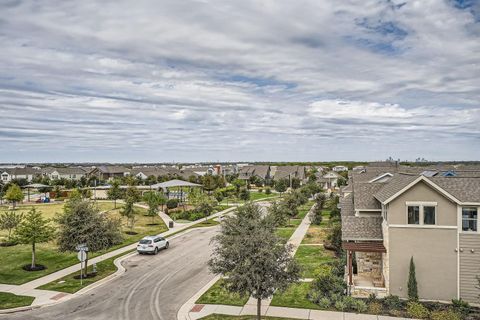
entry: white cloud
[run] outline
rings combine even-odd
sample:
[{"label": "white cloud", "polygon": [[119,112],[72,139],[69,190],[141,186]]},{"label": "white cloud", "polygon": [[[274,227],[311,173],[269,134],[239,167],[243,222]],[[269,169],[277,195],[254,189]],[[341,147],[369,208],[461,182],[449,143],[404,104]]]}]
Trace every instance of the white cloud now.
[{"label": "white cloud", "polygon": [[[271,159],[331,159],[347,157],[358,159],[379,159],[389,155],[406,158],[421,156],[438,158],[479,158],[480,152],[470,147],[478,144],[480,57],[479,24],[470,10],[456,8],[451,2],[434,0],[396,1],[305,1],[301,3],[282,1],[143,1],[133,6],[127,1],[93,1],[81,3],[12,1],[0,5],[0,116],[3,120],[0,130],[0,142],[5,150],[0,161],[56,159],[129,161]],[[375,151],[365,150],[364,141],[370,137],[383,147]],[[430,141],[426,148],[409,150],[413,142]]]}]

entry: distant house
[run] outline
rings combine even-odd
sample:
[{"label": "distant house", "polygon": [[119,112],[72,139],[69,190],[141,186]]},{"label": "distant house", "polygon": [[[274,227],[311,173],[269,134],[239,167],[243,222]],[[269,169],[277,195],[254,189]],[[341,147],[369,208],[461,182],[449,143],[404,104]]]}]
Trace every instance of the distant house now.
[{"label": "distant house", "polygon": [[338,166],[336,166],[331,169],[335,172],[339,172],[348,171],[348,167],[340,165]]},{"label": "distant house", "polygon": [[338,186],[338,178],[339,180],[340,176],[338,173],[331,171],[323,175],[319,178],[317,179],[317,183],[325,190],[327,190],[335,188]]},{"label": "distant house", "polygon": [[57,168],[53,167],[50,167],[42,169],[42,173],[45,177],[46,176],[52,180],[64,179],[69,180],[79,180],[87,175],[87,173],[83,168],[77,167],[61,167]]},{"label": "distant house", "polygon": [[307,171],[309,168],[305,166],[275,166],[277,167],[272,167],[272,173],[274,181],[282,180],[283,179],[287,179],[290,181],[295,178],[300,180],[300,185],[304,184],[307,180]]},{"label": "distant house", "polygon": [[130,171],[132,170],[122,166],[100,166],[93,169],[88,174],[89,178],[90,177],[94,176],[101,180],[111,180],[111,179],[124,177],[130,175]]},{"label": "distant house", "polygon": [[38,176],[42,173],[38,170],[30,167],[26,167],[22,168],[14,167],[16,168],[0,168],[0,180],[4,183],[11,182],[9,181],[24,179],[28,181],[32,181],[34,177]]},{"label": "distant house", "polygon": [[243,180],[249,180],[253,177],[257,178],[264,183],[265,182],[271,179],[270,174],[271,171],[270,166],[266,165],[245,165],[247,166],[242,166],[239,170],[239,174],[238,179]]}]

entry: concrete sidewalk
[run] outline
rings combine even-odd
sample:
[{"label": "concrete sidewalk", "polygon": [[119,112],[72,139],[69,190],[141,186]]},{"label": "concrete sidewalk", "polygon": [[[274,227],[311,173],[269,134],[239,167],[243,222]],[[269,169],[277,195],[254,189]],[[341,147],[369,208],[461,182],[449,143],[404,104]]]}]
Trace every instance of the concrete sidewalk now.
[{"label": "concrete sidewalk", "polygon": [[[16,285],[0,284],[0,292],[7,292],[15,294],[35,297],[35,299],[31,306],[37,306],[57,302],[62,299],[72,295],[66,293],[54,291],[35,289],[48,283],[55,281],[78,271],[79,269],[79,263],[71,266],[52,273],[45,276],[20,285]],[[96,257],[89,259],[89,264],[98,263],[102,261],[127,252],[136,249],[137,243],[134,243]],[[181,231],[183,231],[206,220],[203,218],[171,229],[158,235],[167,237]],[[216,218],[225,215],[236,209],[236,207],[232,207],[209,216],[208,219]]]}]

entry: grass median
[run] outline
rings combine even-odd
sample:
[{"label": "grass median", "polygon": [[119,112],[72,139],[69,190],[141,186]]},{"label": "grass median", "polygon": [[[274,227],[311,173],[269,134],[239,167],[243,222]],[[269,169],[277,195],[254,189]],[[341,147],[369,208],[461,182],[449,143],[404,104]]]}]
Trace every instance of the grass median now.
[{"label": "grass median", "polygon": [[33,297],[27,296],[17,295],[10,293],[4,292],[0,292],[0,310],[15,308],[26,306],[30,306],[33,302],[35,298]]}]

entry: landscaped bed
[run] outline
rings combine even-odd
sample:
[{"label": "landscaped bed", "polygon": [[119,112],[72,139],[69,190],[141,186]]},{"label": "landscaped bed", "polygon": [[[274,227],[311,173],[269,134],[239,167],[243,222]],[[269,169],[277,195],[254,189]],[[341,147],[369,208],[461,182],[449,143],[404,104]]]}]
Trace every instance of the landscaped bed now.
[{"label": "landscaped bed", "polygon": [[26,306],[30,306],[33,302],[35,298],[34,297],[17,295],[10,293],[4,292],[0,292],[0,309],[8,309]]}]

